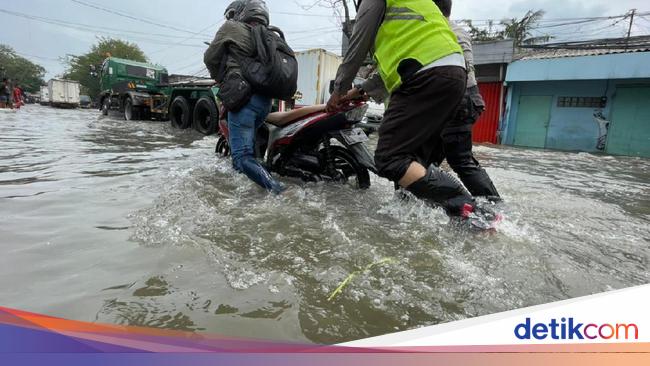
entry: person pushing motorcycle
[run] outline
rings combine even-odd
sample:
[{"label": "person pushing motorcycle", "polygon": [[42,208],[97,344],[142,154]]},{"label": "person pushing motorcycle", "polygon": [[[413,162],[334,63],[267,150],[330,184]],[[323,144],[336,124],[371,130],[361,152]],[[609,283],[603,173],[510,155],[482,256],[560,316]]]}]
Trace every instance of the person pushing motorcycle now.
[{"label": "person pushing motorcycle", "polygon": [[[390,100],[380,129],[375,161],[379,175],[397,183],[417,197],[437,206],[442,206],[451,216],[467,216],[476,209],[473,198],[456,179],[447,173],[428,163],[432,155],[439,147],[441,133],[447,121],[451,120],[462,100],[466,90],[467,74],[462,49],[446,18],[432,0],[365,0],[356,2],[357,16],[349,48],[338,70],[333,92],[327,104],[329,112],[335,110],[345,101],[363,94],[365,90],[376,89],[379,76],[390,95]],[[378,65],[379,75],[352,89],[353,80],[371,49]]]}]

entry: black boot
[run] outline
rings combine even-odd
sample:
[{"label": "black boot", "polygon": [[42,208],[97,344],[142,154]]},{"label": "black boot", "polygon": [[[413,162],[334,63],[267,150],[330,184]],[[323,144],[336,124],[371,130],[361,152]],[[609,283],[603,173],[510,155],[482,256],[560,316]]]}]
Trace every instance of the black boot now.
[{"label": "black boot", "polygon": [[462,216],[467,215],[467,212],[473,210],[474,205],[474,201],[470,194],[466,191],[460,182],[448,173],[434,166],[430,166],[425,176],[409,186],[407,189],[417,197],[433,205],[443,207],[450,216]]}]

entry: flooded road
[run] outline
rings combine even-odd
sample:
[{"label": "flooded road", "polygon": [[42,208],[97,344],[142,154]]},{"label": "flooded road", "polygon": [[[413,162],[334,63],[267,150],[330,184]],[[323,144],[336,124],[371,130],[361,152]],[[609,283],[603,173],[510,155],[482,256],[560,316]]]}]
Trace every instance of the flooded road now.
[{"label": "flooded road", "polygon": [[[495,234],[473,233],[448,222],[445,215],[415,202],[405,203],[394,198],[391,183],[373,176],[371,190],[360,192],[348,187],[283,180],[290,189],[281,197],[268,197],[243,176],[235,176],[228,160],[213,156],[216,139],[170,128],[169,123],[124,121],[100,116],[96,111],[68,111],[31,105],[18,113],[0,117],[0,305],[71,319],[319,343],[334,343],[611,290],[650,282],[650,160],[497,147],[477,147],[477,153],[506,200],[505,219]],[[337,297],[328,302],[331,293],[353,272],[357,274]]]}]

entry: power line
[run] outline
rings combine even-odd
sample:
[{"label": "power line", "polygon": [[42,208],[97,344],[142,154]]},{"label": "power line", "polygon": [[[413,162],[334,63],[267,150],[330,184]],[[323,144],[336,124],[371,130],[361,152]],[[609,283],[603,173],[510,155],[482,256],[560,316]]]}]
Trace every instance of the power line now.
[{"label": "power line", "polygon": [[34,55],[14,51],[14,53],[20,56],[25,57],[29,57],[43,60],[48,61],[54,61],[61,62],[61,59],[56,58],[52,58]]},{"label": "power line", "polygon": [[68,25],[72,27],[77,27],[92,30],[102,30],[124,33],[130,33],[139,35],[156,36],[167,38],[184,38],[187,36],[181,36],[177,35],[154,33],[120,29],[102,26],[71,22],[58,19],[44,17],[0,9],[0,12],[10,15],[27,19],[45,22],[50,24],[61,25]]},{"label": "power line", "polygon": [[[158,50],[152,52],[149,54],[154,54],[166,51],[178,45],[182,45],[182,43],[189,40],[194,38],[194,36],[191,36],[181,40],[178,42],[173,44],[168,47]],[[198,35],[207,30],[211,28],[215,27],[221,23],[226,19],[224,18],[218,22],[210,25],[195,33],[195,35]]]},{"label": "power line", "polygon": [[[145,42],[162,45],[169,45],[173,43],[147,38],[122,33],[110,32],[84,25],[73,25],[76,23],[72,23],[48,18],[33,16],[28,14],[13,12],[1,9],[0,12],[15,16],[22,17],[28,19],[75,30],[89,33],[106,35],[111,36],[115,36],[115,35],[126,38],[133,38],[138,40],[141,42]],[[203,46],[188,44],[174,44],[187,47],[201,47]]]},{"label": "power line", "polygon": [[101,6],[91,3],[79,0],[71,0],[72,2],[88,7],[92,8],[122,17],[133,20],[160,27],[190,34],[195,35],[198,33],[190,30],[183,29],[172,26],[168,24],[164,24],[154,21],[149,20],[139,17],[134,16],[120,11],[114,10]]},{"label": "power line", "polygon": [[328,18],[337,18],[338,16],[331,14],[332,15],[316,14],[307,13],[289,12],[272,12],[272,14],[292,15],[297,16],[317,17]]}]

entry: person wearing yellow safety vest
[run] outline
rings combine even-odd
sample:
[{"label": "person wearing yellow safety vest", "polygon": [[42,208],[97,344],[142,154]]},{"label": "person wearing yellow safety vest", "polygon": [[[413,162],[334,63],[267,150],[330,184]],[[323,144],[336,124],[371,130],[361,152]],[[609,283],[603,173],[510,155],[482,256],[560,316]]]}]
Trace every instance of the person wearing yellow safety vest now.
[{"label": "person wearing yellow safety vest", "polygon": [[[366,90],[377,89],[376,84],[382,81],[391,97],[379,132],[379,142],[374,156],[379,175],[397,183],[417,197],[435,206],[442,206],[449,215],[468,217],[476,208],[473,198],[454,177],[427,162],[439,146],[441,133],[447,121],[451,120],[463,98],[466,89],[467,75],[462,49],[446,18],[432,0],[364,0],[357,3],[357,15],[349,48],[338,71],[333,93],[328,103],[328,110],[333,111],[346,101],[364,94]],[[353,81],[361,65],[370,51],[374,53],[380,75],[352,88]]]}]

